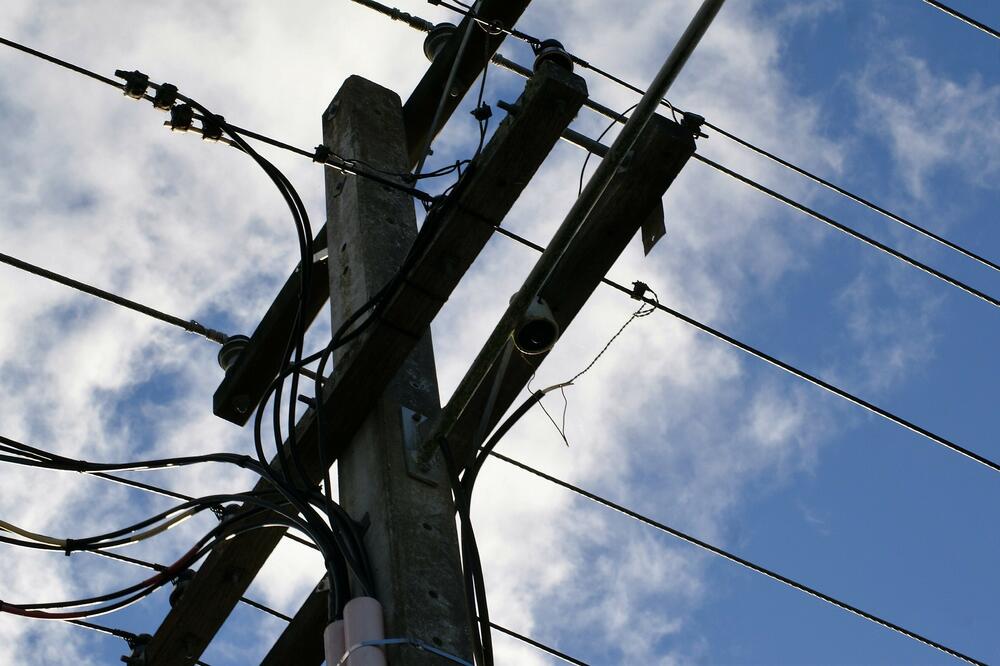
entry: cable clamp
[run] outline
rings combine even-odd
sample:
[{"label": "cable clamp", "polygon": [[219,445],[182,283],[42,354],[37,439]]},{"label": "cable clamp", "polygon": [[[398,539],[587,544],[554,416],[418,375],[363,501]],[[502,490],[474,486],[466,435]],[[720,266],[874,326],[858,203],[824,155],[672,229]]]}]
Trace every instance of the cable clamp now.
[{"label": "cable clamp", "polygon": [[488,119],[493,115],[491,107],[487,103],[483,102],[482,104],[471,111],[470,114],[478,121],[482,122]]},{"label": "cable clamp", "polygon": [[705,122],[705,118],[702,116],[685,110],[682,114],[681,126],[691,131],[692,135],[696,137],[708,138],[708,135],[701,132],[701,129]]},{"label": "cable clamp", "polygon": [[650,291],[650,287],[646,283],[639,281],[634,281],[632,290],[630,293],[630,297],[635,300],[644,300],[645,294]]},{"label": "cable clamp", "polygon": [[174,84],[164,83],[158,87],[152,102],[155,108],[166,111],[170,111],[176,102],[178,95],[178,89]]},{"label": "cable clamp", "polygon": [[164,123],[167,126],[173,131],[188,131],[191,129],[193,120],[193,107],[189,104],[185,103],[171,107],[170,112],[170,120]]},{"label": "cable clamp", "polygon": [[69,557],[74,550],[80,550],[80,547],[76,544],[80,543],[76,540],[67,538],[64,543],[64,555]]},{"label": "cable clamp", "polygon": [[312,160],[319,163],[326,163],[331,156],[332,152],[326,145],[321,144],[321,145],[316,146]]},{"label": "cable clamp", "polygon": [[115,76],[124,80],[123,93],[127,96],[139,100],[144,98],[149,86],[149,76],[137,70],[129,72],[122,70],[115,70]]},{"label": "cable clamp", "polygon": [[218,141],[222,139],[225,122],[223,116],[215,114],[206,114],[202,119],[202,125],[201,132],[203,140]]}]

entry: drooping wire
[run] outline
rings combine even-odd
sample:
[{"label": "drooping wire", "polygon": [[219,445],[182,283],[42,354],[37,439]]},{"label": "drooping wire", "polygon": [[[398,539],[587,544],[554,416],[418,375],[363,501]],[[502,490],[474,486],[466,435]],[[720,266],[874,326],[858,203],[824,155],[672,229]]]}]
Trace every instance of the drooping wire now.
[{"label": "drooping wire", "polygon": [[964,14],[963,14],[939,1],[935,0],[922,0],[927,4],[995,38],[1000,39],[1000,32],[993,28]]},{"label": "drooping wire", "polygon": [[[643,299],[647,304],[751,355],[875,414],[932,442],[972,460],[996,472],[1000,472],[1000,464],[876,405],[866,400],[783,361],[769,354],[674,309],[650,299]],[[544,251],[543,247],[498,225],[491,225],[499,234],[534,250],[540,252]],[[620,283],[607,278],[602,278],[602,283],[632,297],[633,290]]]},{"label": "drooping wire", "polygon": [[977,666],[985,666],[983,662],[933,640],[822,592],[704,541],[669,526],[579,487],[559,479],[497,452],[493,451],[490,455],[511,465],[551,483],[573,492],[587,499],[713,554],[721,557],[813,597],[945,653],[953,657]]}]

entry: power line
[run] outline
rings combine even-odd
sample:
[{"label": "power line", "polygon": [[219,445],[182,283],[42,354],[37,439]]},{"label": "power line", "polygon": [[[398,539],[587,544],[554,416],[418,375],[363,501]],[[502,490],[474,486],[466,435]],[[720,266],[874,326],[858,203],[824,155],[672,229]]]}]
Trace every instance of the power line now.
[{"label": "power line", "polygon": [[[1000,265],[909,220],[876,204],[867,198],[858,195],[741,138],[717,125],[705,120],[704,125],[709,128],[766,158],[806,178],[874,211],[887,219],[900,224],[993,270],[1000,272]],[[606,71],[571,53],[567,53],[574,63],[638,94],[644,94],[644,90]],[[533,75],[531,70],[496,54],[490,61],[495,64],[528,79]],[[537,38],[519,31],[495,25],[487,21],[480,22],[489,29],[498,30],[521,40],[536,48],[540,42]],[[605,106],[587,99],[583,105],[608,118],[623,124],[628,118]],[[389,16],[400,11],[369,0],[351,0]],[[473,16],[471,11],[443,2],[434,2],[467,17]],[[661,103],[673,111],[684,113],[664,98]],[[972,25],[991,31],[987,27],[972,21]],[[426,32],[422,25],[416,29]],[[959,14],[959,18],[968,19]]]},{"label": "power line", "polygon": [[2,37],[0,37],[0,43],[7,46],[52,63],[82,75],[114,87],[119,90],[123,90],[124,85],[114,80],[87,69],[60,59],[56,57],[42,52]]},{"label": "power line", "polygon": [[26,262],[6,254],[0,253],[0,262],[24,271],[69,287],[180,328],[186,331],[197,334],[210,340],[222,344],[228,337],[222,332],[206,327],[194,320],[185,320],[123,297]]},{"label": "power line", "polygon": [[952,8],[936,0],[922,0],[927,4],[995,38],[1000,39],[1000,33],[995,29],[968,16],[963,14]]},{"label": "power line", "polygon": [[[221,116],[213,116],[212,120],[219,124],[219,130],[224,127],[231,131],[310,159],[326,167],[333,168],[341,172],[375,181],[380,184],[400,191],[427,205],[437,202],[437,197],[416,188],[395,181],[370,169],[361,161],[329,154],[322,146],[311,152],[259,133],[254,132],[225,121]],[[87,77],[111,86],[120,91],[129,89],[129,82],[123,84],[93,71],[0,36],[0,43]],[[128,95],[138,99],[143,99],[153,102],[154,98],[145,92],[147,86],[159,91],[161,86],[151,82],[142,73],[119,71],[115,74],[125,77],[140,75],[142,92]],[[221,141],[243,152],[247,152],[247,147],[239,145],[238,141],[227,140],[220,136],[212,135],[213,140]],[[190,106],[199,106],[191,99],[178,93],[172,86],[172,95]],[[442,171],[424,174],[424,178],[450,174],[450,168]],[[188,119],[188,126],[192,117],[204,121],[204,115],[192,114]],[[172,102],[163,109],[176,109]],[[194,127],[186,126],[184,130],[197,131]],[[386,174],[397,176],[405,174]]]},{"label": "power line", "polygon": [[[68,619],[63,622],[93,631],[99,633],[116,637],[125,640],[130,649],[134,649],[139,643],[140,636],[128,631],[77,619]],[[209,666],[208,664],[199,660],[192,662],[196,666]]]},{"label": "power line", "polygon": [[[643,297],[642,301],[698,329],[751,355],[888,420],[956,453],[960,454],[994,471],[1000,472],[1000,464],[905,419],[847,391],[825,381],[697,320],[654,300]],[[541,253],[545,248],[499,226],[494,226],[495,230],[502,235]],[[606,277],[601,282],[631,297],[634,290]]]},{"label": "power line", "polygon": [[937,234],[892,212],[865,198],[851,192],[821,177],[739,137],[706,120],[704,126],[709,128],[737,143],[770,160],[811,180],[816,183],[852,200],[891,220],[896,222],[983,265],[996,271],[1000,271],[1000,265]]},{"label": "power line", "polygon": [[744,567],[851,613],[971,664],[978,666],[985,666],[984,663],[935,641],[824,593],[692,536],[579,487],[559,479],[494,451],[490,455],[531,474],[571,491],[596,503],[619,512],[637,521]]},{"label": "power line", "polygon": [[865,243],[872,247],[912,266],[937,279],[947,283],[996,307],[1000,307],[1000,301],[991,296],[878,241],[800,203],[705,157],[695,153],[692,157],[706,165],[739,181],[809,216]]},{"label": "power line", "polygon": [[493,628],[518,640],[558,658],[568,663],[578,666],[590,666],[589,664],[564,653],[538,641],[490,621],[489,625]]}]

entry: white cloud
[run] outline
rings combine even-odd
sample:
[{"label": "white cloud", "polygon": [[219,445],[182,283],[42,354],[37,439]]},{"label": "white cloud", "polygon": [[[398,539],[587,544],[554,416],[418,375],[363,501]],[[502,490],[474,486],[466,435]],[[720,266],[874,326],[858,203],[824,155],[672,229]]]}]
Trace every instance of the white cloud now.
[{"label": "white cloud", "polygon": [[861,108],[858,126],[889,145],[899,175],[911,196],[920,199],[926,198],[928,181],[947,168],[958,170],[966,181],[987,189],[996,189],[1000,172],[1000,159],[994,147],[1000,142],[1000,85],[985,82],[977,76],[970,76],[964,81],[955,81],[937,72],[924,60],[907,54],[903,47],[897,44],[888,50],[887,57],[870,65],[857,82],[856,88]]}]

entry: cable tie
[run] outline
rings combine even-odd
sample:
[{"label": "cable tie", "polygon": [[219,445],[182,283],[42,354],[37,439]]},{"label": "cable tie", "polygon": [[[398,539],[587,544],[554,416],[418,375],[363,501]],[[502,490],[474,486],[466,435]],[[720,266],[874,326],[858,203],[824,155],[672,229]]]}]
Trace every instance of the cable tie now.
[{"label": "cable tie", "polygon": [[122,70],[115,70],[115,76],[124,80],[123,93],[127,96],[137,100],[143,99],[149,87],[149,79],[147,75],[137,70],[129,72]]},{"label": "cable tie", "polygon": [[190,104],[186,103],[174,106],[170,110],[170,120],[165,123],[173,131],[188,131],[191,129],[194,115],[193,108]]},{"label": "cable tie", "polygon": [[157,89],[156,93],[152,102],[154,107],[161,110],[168,111],[173,107],[177,100],[178,94],[178,89],[175,85],[167,83],[163,83]]},{"label": "cable tie", "polygon": [[203,140],[218,141],[222,139],[225,121],[223,116],[215,114],[206,114],[202,119],[202,125],[201,132]]}]

